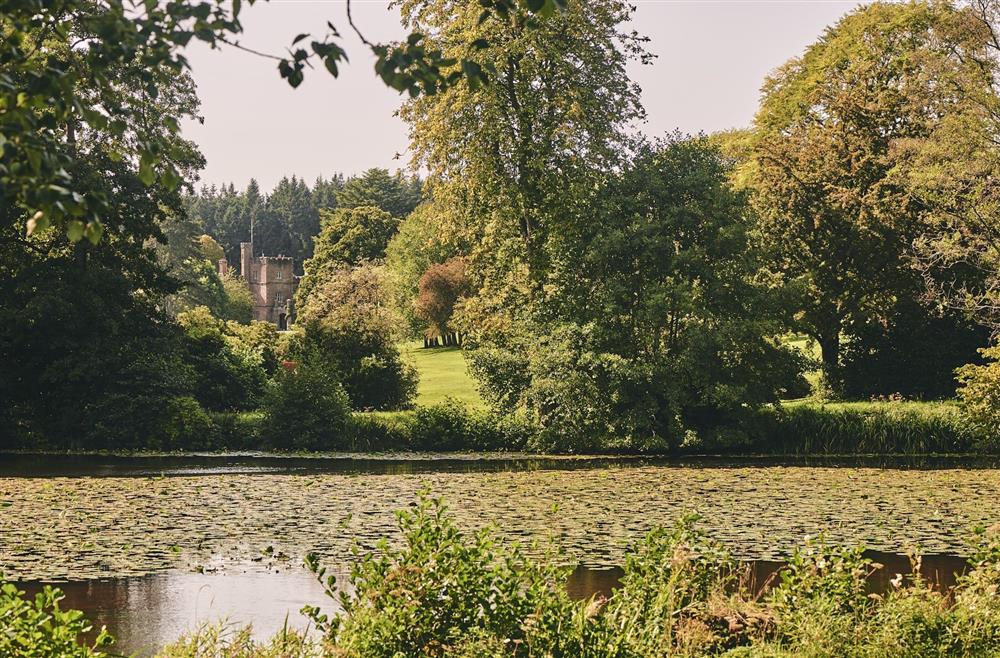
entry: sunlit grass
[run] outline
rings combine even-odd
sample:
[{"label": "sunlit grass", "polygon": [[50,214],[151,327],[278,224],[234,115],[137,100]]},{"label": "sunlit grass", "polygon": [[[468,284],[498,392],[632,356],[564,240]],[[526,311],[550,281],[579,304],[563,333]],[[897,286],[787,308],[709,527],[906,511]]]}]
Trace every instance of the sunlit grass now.
[{"label": "sunlit grass", "polygon": [[400,346],[404,358],[416,368],[420,376],[417,394],[416,404],[420,406],[429,406],[443,402],[449,397],[454,398],[474,408],[482,408],[484,404],[476,389],[474,381],[468,372],[465,360],[460,348],[455,347],[423,348],[422,342],[414,341]]}]

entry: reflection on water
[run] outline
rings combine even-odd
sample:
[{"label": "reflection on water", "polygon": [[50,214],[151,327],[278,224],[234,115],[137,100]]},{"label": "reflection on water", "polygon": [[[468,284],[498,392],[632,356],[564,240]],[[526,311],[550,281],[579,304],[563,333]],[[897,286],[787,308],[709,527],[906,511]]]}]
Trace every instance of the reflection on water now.
[{"label": "reflection on water", "polygon": [[[298,613],[304,605],[317,605],[329,613],[337,610],[337,602],[326,597],[312,574],[300,568],[269,570],[248,568],[242,571],[230,570],[223,574],[170,572],[141,577],[56,583],[67,594],[62,607],[84,610],[96,629],[105,626],[117,639],[114,651],[127,655],[148,656],[186,632],[206,623],[224,621],[235,626],[253,625],[255,636],[263,638],[280,631],[286,624],[291,628],[307,629],[307,620]],[[572,598],[581,599],[594,595],[609,597],[620,582],[623,572],[620,568],[595,569],[578,566],[569,576],[566,589]],[[945,591],[954,586],[957,577],[969,567],[963,558],[945,555],[928,555],[922,559],[921,574],[936,590]],[[865,554],[883,566],[872,575],[868,584],[872,592],[886,592],[897,573],[910,574],[910,560],[905,556],[871,551]],[[748,586],[755,592],[774,586],[782,562],[759,560],[747,563]],[[18,583],[30,596],[41,588],[41,582]],[[343,574],[338,574],[338,583],[345,584]]]},{"label": "reflection on water", "polygon": [[951,456],[912,456],[894,457],[860,456],[717,457],[709,456],[670,457],[588,456],[554,456],[513,453],[433,453],[372,454],[346,453],[302,457],[252,453],[234,454],[201,454],[157,456],[12,454],[0,453],[0,478],[200,476],[228,474],[371,474],[404,475],[432,473],[463,473],[556,470],[599,469],[615,467],[669,466],[699,468],[725,468],[783,466],[807,466],[869,468],[936,469],[962,468],[991,469],[1000,467],[1000,460],[995,457]]},{"label": "reflection on water", "polygon": [[[66,595],[61,607],[83,610],[97,631],[104,625],[117,639],[112,651],[126,655],[148,656],[185,633],[206,623],[222,621],[240,626],[251,624],[257,637],[267,637],[281,630],[287,619],[289,627],[303,629],[308,622],[298,611],[306,604],[328,606],[332,602],[324,596],[322,587],[311,573],[300,567],[278,571],[248,570],[241,573],[234,570],[223,574],[204,574],[184,572],[170,572],[141,577],[55,583]],[[41,590],[41,582],[18,583],[18,587],[30,594]]]}]

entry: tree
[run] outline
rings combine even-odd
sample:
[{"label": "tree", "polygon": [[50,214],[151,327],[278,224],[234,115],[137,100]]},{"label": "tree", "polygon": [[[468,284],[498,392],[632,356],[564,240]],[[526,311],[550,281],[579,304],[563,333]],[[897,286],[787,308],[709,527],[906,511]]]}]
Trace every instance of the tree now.
[{"label": "tree", "polygon": [[264,211],[255,230],[255,250],[259,254],[292,256],[299,265],[313,254],[313,238],[319,233],[320,227],[319,215],[314,205],[311,193],[305,182],[293,175],[290,179],[286,177],[282,178],[274,190],[267,198]]},{"label": "tree", "polygon": [[928,210],[928,230],[915,242],[916,266],[936,303],[972,318],[995,333],[1000,329],[1000,225],[996,220],[1000,207],[997,184],[1000,179],[1000,151],[996,139],[1000,126],[1000,8],[996,0],[972,0],[956,15],[950,39],[957,44],[954,50],[976,66],[971,75],[943,80],[953,91],[961,109],[942,116],[932,136],[926,139],[908,140],[900,145],[899,177]]},{"label": "tree", "polygon": [[463,230],[447,230],[446,225],[453,224],[443,216],[448,210],[431,201],[419,206],[399,224],[399,228],[386,248],[385,261],[387,290],[392,303],[396,310],[404,319],[413,335],[419,335],[426,327],[425,321],[417,316],[414,301],[419,293],[419,282],[424,273],[433,265],[443,263],[451,258],[468,255],[470,249],[464,237],[468,234]]},{"label": "tree", "polygon": [[405,0],[399,3],[407,28],[423,33],[429,47],[440,48],[447,57],[458,57],[467,51],[463,44],[481,39],[484,47],[473,55],[479,66],[494,72],[492,85],[478,87],[452,87],[440,93],[408,100],[399,113],[410,126],[414,168],[427,168],[430,195],[470,230],[469,243],[483,245],[472,257],[472,267],[495,288],[511,289],[507,278],[523,265],[533,284],[526,289],[534,290],[544,280],[548,255],[547,239],[569,222],[582,221],[584,202],[607,174],[619,166],[630,142],[626,127],[644,117],[637,86],[628,79],[626,68],[630,60],[647,60],[643,39],[619,27],[631,18],[631,5],[621,0],[570,3],[566,9],[535,25],[529,21],[480,21],[480,8],[473,4],[457,5],[447,0]]},{"label": "tree", "polygon": [[490,401],[510,408],[527,407],[543,426],[547,444],[581,450],[611,446],[663,450],[694,443],[709,445],[738,440],[738,434],[726,435],[748,410],[772,402],[798,382],[801,359],[778,344],[783,312],[780,301],[758,276],[761,264],[747,235],[754,222],[744,195],[729,188],[727,165],[719,152],[704,140],[676,136],[642,148],[634,161],[602,190],[601,203],[591,209],[595,220],[562,232],[554,243],[562,257],[552,260],[544,304],[519,327],[506,327],[505,338],[470,345],[471,365]]},{"label": "tree", "polygon": [[303,353],[322,357],[340,374],[345,388],[355,408],[393,409],[407,407],[415,394],[416,376],[414,369],[403,363],[396,345],[401,322],[388,303],[384,286],[384,267],[366,262],[358,265],[332,264],[307,297],[299,298],[297,293],[298,322],[305,330]]},{"label": "tree", "polygon": [[374,206],[400,219],[408,215],[421,202],[422,182],[415,176],[405,179],[400,171],[391,176],[387,169],[373,168],[366,171],[360,176],[348,178],[336,195],[337,206],[343,208],[355,208],[369,206]]},{"label": "tree", "polygon": [[221,245],[213,238],[209,235],[203,234],[197,239],[201,256],[211,264],[216,264],[225,257],[225,252]]},{"label": "tree", "polygon": [[[56,223],[74,243],[85,237],[95,243],[102,237],[105,215],[111,211],[110,197],[75,177],[75,144],[79,130],[102,130],[116,146],[127,144],[134,152],[141,181],[148,186],[156,181],[172,191],[178,187],[185,173],[176,165],[183,156],[176,117],[150,118],[147,108],[155,105],[160,88],[156,76],[162,73],[178,76],[189,66],[182,52],[193,38],[215,47],[225,44],[239,49],[241,0],[213,3],[179,0],[126,7],[123,3],[86,0],[16,0],[6,3],[0,21],[0,104],[4,114],[4,140],[0,144],[0,203],[23,210],[11,217],[31,233]],[[412,95],[433,94],[466,80],[473,86],[487,81],[489,73],[463,55],[446,59],[439,50],[425,47],[423,34],[412,33],[403,44],[371,44],[352,22],[347,2],[348,21],[376,57],[375,71],[388,86]],[[316,61],[336,77],[347,56],[336,40],[340,35],[330,22],[326,36],[305,43],[309,33],[297,35],[287,57],[263,55],[277,60],[280,76],[295,88],[303,81],[305,69]],[[491,0],[483,5],[483,19],[523,20],[532,15],[548,16],[566,0]],[[123,94],[118,73],[130,70],[132,94]],[[483,48],[487,44],[476,41],[469,49]],[[112,151],[116,158],[126,154],[116,148]]]},{"label": "tree", "polygon": [[902,144],[931,137],[944,118],[961,112],[961,102],[952,85],[977,78],[976,65],[962,55],[961,44],[949,40],[949,31],[960,13],[942,3],[877,3],[850,13],[805,52],[779,69],[764,85],[762,105],[756,117],[751,166],[754,186],[760,195],[762,240],[773,247],[775,268],[789,285],[801,290],[800,328],[820,343],[825,372],[835,381],[841,364],[841,338],[885,315],[898,300],[914,300],[922,294],[922,284],[912,269],[912,246],[926,228],[926,206],[896,174]]},{"label": "tree", "polygon": [[220,277],[224,293],[224,306],[222,311],[218,316],[223,319],[246,324],[251,322],[254,303],[254,299],[246,282],[230,273]]},{"label": "tree", "polygon": [[444,263],[430,266],[419,280],[419,295],[415,303],[417,313],[429,324],[429,332],[442,336],[452,333],[450,322],[460,299],[470,292],[470,283],[466,273],[466,263],[464,258],[458,257],[449,260]]},{"label": "tree", "polygon": [[323,213],[323,227],[315,241],[315,254],[304,265],[306,274],[300,284],[297,295],[300,304],[306,304],[313,289],[323,284],[326,278],[348,265],[358,265],[364,262],[383,259],[387,245],[397,229],[399,221],[387,212],[373,206],[364,206],[355,208],[341,208]]},{"label": "tree", "polygon": [[317,177],[312,189],[314,204],[317,210],[333,210],[338,206],[337,195],[343,187],[345,182],[343,174],[337,173],[327,181],[321,176]]}]

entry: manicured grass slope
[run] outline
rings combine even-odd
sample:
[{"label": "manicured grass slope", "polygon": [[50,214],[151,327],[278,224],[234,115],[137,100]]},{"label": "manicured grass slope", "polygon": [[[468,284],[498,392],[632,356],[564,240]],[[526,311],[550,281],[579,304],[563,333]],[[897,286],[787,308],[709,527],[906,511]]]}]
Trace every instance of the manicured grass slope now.
[{"label": "manicured grass slope", "polygon": [[420,406],[427,406],[443,402],[450,396],[472,407],[483,407],[483,402],[476,389],[474,381],[469,374],[460,348],[454,347],[424,349],[421,342],[410,342],[400,347],[403,355],[417,370],[420,376],[416,404]]}]

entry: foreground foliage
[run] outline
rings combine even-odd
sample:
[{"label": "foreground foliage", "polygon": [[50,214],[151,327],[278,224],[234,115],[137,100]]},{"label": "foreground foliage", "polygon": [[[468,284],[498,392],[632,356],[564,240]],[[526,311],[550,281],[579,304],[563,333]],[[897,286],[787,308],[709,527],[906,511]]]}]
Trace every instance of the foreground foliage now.
[{"label": "foreground foliage", "polygon": [[6,658],[101,658],[107,655],[101,649],[113,643],[113,639],[102,629],[91,643],[79,642],[79,636],[90,631],[92,627],[81,611],[61,609],[60,602],[63,598],[62,591],[47,586],[31,599],[25,598],[23,593],[10,583],[0,583],[0,654]]},{"label": "foreground foliage", "polygon": [[344,611],[330,618],[314,607],[305,610],[323,636],[306,642],[284,635],[258,647],[239,634],[227,640],[210,628],[164,651],[162,658],[207,656],[399,658],[408,656],[629,658],[719,656],[749,658],[787,656],[955,656],[996,656],[1000,647],[1000,532],[978,528],[969,569],[951,593],[940,592],[919,577],[894,579],[888,592],[870,595],[866,578],[883,567],[864,557],[861,549],[838,548],[813,538],[795,552],[773,582],[755,584],[724,546],[707,538],[688,516],[672,528],[653,530],[626,561],[620,585],[608,599],[598,595],[583,601],[572,601],[564,586],[568,571],[551,560],[536,561],[526,557],[518,547],[498,543],[487,531],[468,536],[457,530],[441,502],[422,497],[416,507],[397,516],[406,541],[398,550],[384,546],[378,555],[359,556],[351,570],[349,589],[340,592],[312,557],[308,561]]}]

